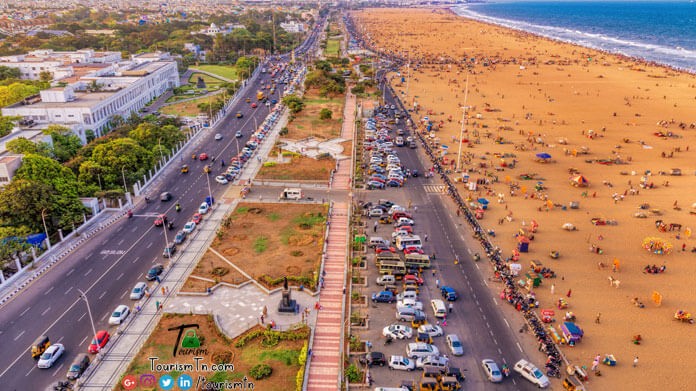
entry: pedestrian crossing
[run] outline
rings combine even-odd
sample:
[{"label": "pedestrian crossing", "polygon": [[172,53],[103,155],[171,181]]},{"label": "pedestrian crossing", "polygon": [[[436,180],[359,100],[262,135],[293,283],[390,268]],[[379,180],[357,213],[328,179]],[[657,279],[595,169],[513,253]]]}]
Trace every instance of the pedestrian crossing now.
[{"label": "pedestrian crossing", "polygon": [[444,193],[445,187],[445,185],[423,185],[426,193]]}]

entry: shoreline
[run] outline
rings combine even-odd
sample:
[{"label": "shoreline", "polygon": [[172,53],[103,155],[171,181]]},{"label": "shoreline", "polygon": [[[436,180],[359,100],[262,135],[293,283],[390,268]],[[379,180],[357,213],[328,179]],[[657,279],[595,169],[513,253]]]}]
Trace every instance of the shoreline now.
[{"label": "shoreline", "polygon": [[[670,70],[696,75],[696,68],[692,69],[679,67],[668,63],[655,60],[650,60],[640,56],[628,54],[618,50],[613,51],[608,49],[603,49],[581,44],[568,39],[563,39],[549,35],[545,35],[536,31],[529,31],[517,26],[506,24],[502,22],[497,23],[493,21],[481,19],[467,15],[461,15],[456,12],[453,6],[449,6],[441,9],[446,9],[452,15],[461,18],[492,26],[513,30],[525,33],[531,34],[537,37],[560,43],[568,44],[587,49],[596,51],[603,54],[621,57],[628,61],[643,62],[651,66],[662,67]],[[467,8],[467,5],[459,5],[460,8]],[[547,26],[537,25],[541,27],[556,27],[554,26]],[[522,21],[531,25],[532,23]],[[489,16],[480,14],[485,17]]]},{"label": "shoreline", "polygon": [[[688,147],[696,145],[696,118],[691,108],[696,97],[696,79],[693,74],[628,60],[615,54],[598,55],[597,61],[585,61],[587,53],[599,51],[469,19],[446,11],[402,9],[376,9],[352,13],[354,21],[368,31],[370,43],[392,55],[411,54],[408,84],[390,72],[390,83],[408,108],[417,100],[417,110],[412,114],[421,132],[441,151],[439,144],[450,146],[442,163],[462,198],[490,200],[480,222],[507,261],[521,265],[520,280],[525,280],[531,262],[541,262],[556,275],[525,291],[539,301],[539,309],[554,309],[556,322],[549,324],[558,328],[566,311],[573,311],[586,335],[574,348],[560,347],[572,364],[591,367],[597,354],[613,354],[620,363],[615,367],[600,366],[603,376],[589,375],[594,389],[654,389],[669,380],[675,389],[688,388],[688,382],[678,375],[689,370],[688,362],[679,359],[696,340],[696,336],[673,319],[676,310],[696,311],[695,290],[690,276],[696,274],[696,239],[684,231],[696,227],[696,220],[690,212],[696,180],[695,152]],[[655,236],[673,244],[669,254],[660,255],[644,250],[642,241]],[[516,235],[533,225],[539,227],[526,252],[519,251]],[[469,79],[468,113],[463,140],[459,140],[465,80]],[[573,187],[569,181],[571,169],[589,179],[589,187]],[[461,175],[453,171],[459,143],[465,159]],[[664,273],[645,273],[644,265],[666,266]],[[448,59],[473,57],[466,64],[441,61],[444,53]],[[568,309],[556,308],[559,295],[570,304]],[[653,291],[664,297],[660,306],[652,302]],[[424,115],[432,121],[434,131],[425,131]],[[631,369],[634,356],[640,356],[640,369]],[[644,343],[635,346],[631,337],[640,334]],[[534,156],[545,152],[553,157],[542,161]],[[681,175],[669,175],[673,168],[681,168]],[[461,180],[465,179],[478,185],[471,189]],[[657,226],[654,220],[662,220],[666,226]],[[638,308],[634,299],[646,305]],[[569,223],[575,230],[563,229]],[[427,17],[430,23],[417,22]],[[406,75],[404,63],[400,75]]]}]

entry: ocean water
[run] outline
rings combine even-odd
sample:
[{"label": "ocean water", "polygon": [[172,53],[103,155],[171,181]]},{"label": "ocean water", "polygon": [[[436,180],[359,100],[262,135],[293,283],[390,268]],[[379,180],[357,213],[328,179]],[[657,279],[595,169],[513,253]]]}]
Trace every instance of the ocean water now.
[{"label": "ocean water", "polygon": [[677,68],[696,72],[696,1],[652,1],[561,1],[551,2],[523,1],[471,4],[454,7],[453,11],[462,16],[524,31],[588,47],[627,55],[661,63]]}]

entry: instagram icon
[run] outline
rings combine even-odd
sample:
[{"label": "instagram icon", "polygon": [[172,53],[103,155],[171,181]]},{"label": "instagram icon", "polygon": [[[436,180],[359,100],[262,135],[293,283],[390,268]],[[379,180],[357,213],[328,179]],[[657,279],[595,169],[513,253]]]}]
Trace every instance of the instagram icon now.
[{"label": "instagram icon", "polygon": [[153,374],[142,374],[139,379],[140,385],[143,387],[155,387],[157,383],[156,378]]}]

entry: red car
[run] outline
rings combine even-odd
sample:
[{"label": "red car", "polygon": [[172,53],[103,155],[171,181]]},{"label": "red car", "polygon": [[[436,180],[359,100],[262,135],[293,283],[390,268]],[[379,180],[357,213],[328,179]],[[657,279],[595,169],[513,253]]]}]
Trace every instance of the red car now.
[{"label": "red car", "polygon": [[404,231],[408,233],[409,234],[413,234],[413,230],[412,226],[406,225],[404,226],[397,227],[396,226],[395,231]]},{"label": "red car", "polygon": [[166,223],[167,222],[167,218],[166,214],[159,214],[154,221],[154,225],[157,227],[159,227]]},{"label": "red car", "polygon": [[401,217],[405,217],[411,219],[412,217],[411,215],[405,212],[396,212],[392,214],[392,219],[396,221]]},{"label": "red car", "polygon": [[412,274],[407,274],[409,275],[405,275],[403,279],[404,283],[408,282],[409,281],[413,281],[417,283],[419,285],[423,285],[424,282],[422,278]]},{"label": "red car", "polygon": [[414,247],[407,247],[405,248],[404,249],[404,254],[414,254],[412,253],[419,254],[424,254],[424,250],[423,252],[422,248]]},{"label": "red car", "polygon": [[251,106],[253,108],[257,108],[257,103],[252,103]]},{"label": "red car", "polygon": [[379,254],[383,252],[387,252],[396,253],[396,249],[394,247],[378,246],[380,247],[376,247],[375,250],[376,254]]},{"label": "red car", "polygon": [[199,156],[199,160],[202,161],[206,160],[208,159],[208,155],[205,153],[201,153]]},{"label": "red car", "polygon": [[196,223],[196,225],[200,224],[200,223],[202,219],[202,215],[199,213],[195,213],[192,218],[192,221]]},{"label": "red car", "polygon": [[99,330],[96,334],[88,348],[88,352],[94,354],[98,353],[107,343],[109,341],[110,337],[109,333],[105,330]]}]

